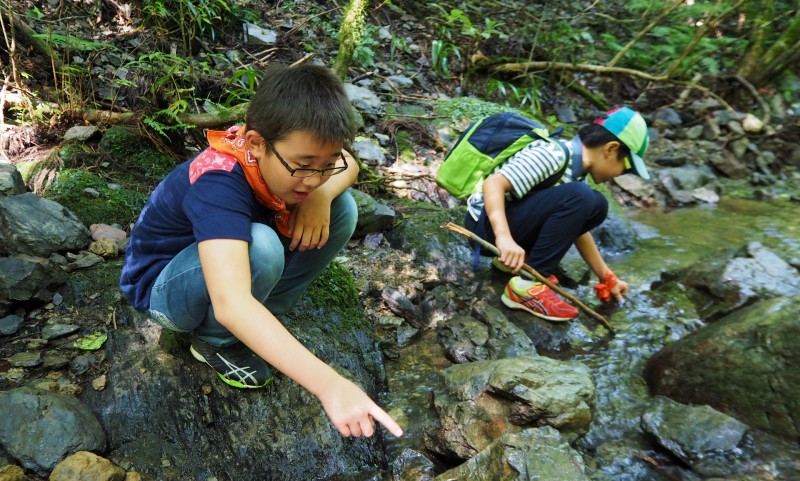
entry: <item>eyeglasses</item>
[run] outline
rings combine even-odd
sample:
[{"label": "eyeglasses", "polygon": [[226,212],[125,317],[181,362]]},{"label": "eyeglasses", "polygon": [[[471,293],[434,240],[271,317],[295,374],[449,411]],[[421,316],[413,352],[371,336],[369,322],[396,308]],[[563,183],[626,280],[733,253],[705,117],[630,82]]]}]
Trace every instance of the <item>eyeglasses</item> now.
[{"label": "eyeglasses", "polygon": [[344,166],[339,166],[322,169],[300,168],[295,169],[289,166],[288,164],[276,150],[271,142],[267,142],[270,148],[277,158],[290,174],[293,177],[297,177],[301,178],[306,177],[310,177],[319,173],[322,177],[327,177],[344,172],[348,167],[346,159],[342,153],[339,154],[344,163]]}]

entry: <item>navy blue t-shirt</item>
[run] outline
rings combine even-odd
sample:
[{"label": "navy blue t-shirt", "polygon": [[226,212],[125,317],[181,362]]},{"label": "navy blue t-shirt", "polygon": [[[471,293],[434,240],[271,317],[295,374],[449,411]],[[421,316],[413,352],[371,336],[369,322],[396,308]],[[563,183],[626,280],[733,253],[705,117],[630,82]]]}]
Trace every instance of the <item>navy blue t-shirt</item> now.
[{"label": "navy blue t-shirt", "polygon": [[134,227],[126,253],[120,281],[120,289],[135,309],[142,310],[149,308],[151,289],[157,277],[170,260],[185,248],[193,243],[211,239],[234,239],[252,242],[250,223],[258,221],[269,223],[273,212],[258,203],[241,167],[233,157],[220,155],[201,155],[181,164],[162,181],[151,194]]}]

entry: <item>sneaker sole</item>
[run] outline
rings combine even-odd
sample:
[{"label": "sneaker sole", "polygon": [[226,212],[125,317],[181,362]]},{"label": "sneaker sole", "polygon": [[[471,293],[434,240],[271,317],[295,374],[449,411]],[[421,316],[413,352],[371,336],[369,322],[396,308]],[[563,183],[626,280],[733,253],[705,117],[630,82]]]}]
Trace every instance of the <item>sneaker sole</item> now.
[{"label": "sneaker sole", "polygon": [[567,322],[575,318],[562,318],[558,317],[548,316],[524,306],[511,300],[504,292],[501,296],[501,300],[503,304],[512,309],[525,311],[534,316],[553,322]]},{"label": "sneaker sole", "polygon": [[195,350],[193,346],[190,346],[190,352],[195,359],[211,367],[213,371],[217,374],[220,379],[229,386],[241,389],[259,389],[264,387],[268,385],[272,382],[274,378],[270,377],[263,385],[257,386],[244,384],[227,378],[223,375],[217,372],[199,352]]}]

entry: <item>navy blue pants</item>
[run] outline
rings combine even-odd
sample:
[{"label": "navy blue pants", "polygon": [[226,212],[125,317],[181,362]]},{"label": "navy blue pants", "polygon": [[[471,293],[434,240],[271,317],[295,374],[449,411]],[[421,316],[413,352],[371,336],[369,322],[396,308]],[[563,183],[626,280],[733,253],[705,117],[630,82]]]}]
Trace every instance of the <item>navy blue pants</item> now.
[{"label": "navy blue pants", "polygon": [[[593,190],[585,182],[570,182],[531,193],[524,198],[506,203],[506,214],[512,237],[527,253],[526,263],[543,275],[548,276],[556,271],[559,263],[570,247],[579,236],[600,225],[607,218],[608,202],[602,194]],[[495,237],[486,214],[483,210],[477,222],[468,213],[465,220],[465,227],[488,242],[494,244]],[[485,255],[494,255],[486,251]]]}]

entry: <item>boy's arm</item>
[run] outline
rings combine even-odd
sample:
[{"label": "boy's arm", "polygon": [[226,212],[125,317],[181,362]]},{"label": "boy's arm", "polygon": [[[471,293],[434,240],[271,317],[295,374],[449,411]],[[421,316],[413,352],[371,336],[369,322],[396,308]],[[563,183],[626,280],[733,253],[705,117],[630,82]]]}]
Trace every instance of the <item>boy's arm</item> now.
[{"label": "boy's arm", "polygon": [[[577,238],[574,243],[580,254],[584,260],[601,282],[605,281],[609,273],[613,274],[603,259],[595,242],[590,232],[586,232]],[[618,301],[622,301],[624,295],[628,294],[628,283],[618,279],[616,285],[611,290],[611,295]]]},{"label": "boy's arm", "polygon": [[371,436],[374,431],[373,419],[377,420],[396,436],[402,435],[402,431],[398,424],[354,384],[343,377],[308,351],[280,322],[271,312],[251,295],[251,274],[249,265],[248,242],[221,238],[199,242],[199,254],[204,276],[216,317],[224,327],[266,361],[318,397],[332,422],[343,436]]},{"label": "boy's arm", "polygon": [[515,273],[519,271],[524,263],[526,254],[524,249],[516,243],[511,235],[505,211],[505,194],[512,190],[512,186],[506,177],[499,173],[495,173],[486,178],[483,184],[484,208],[494,233],[496,246],[500,252],[499,260]]},{"label": "boy's arm", "polygon": [[292,214],[291,224],[292,232],[292,240],[289,246],[290,250],[297,248],[300,252],[314,248],[320,249],[327,243],[329,236],[330,212],[331,202],[355,182],[360,170],[357,161],[346,151],[342,151],[346,158],[348,166],[345,171],[331,177],[314,191],[302,202],[296,205]]}]

